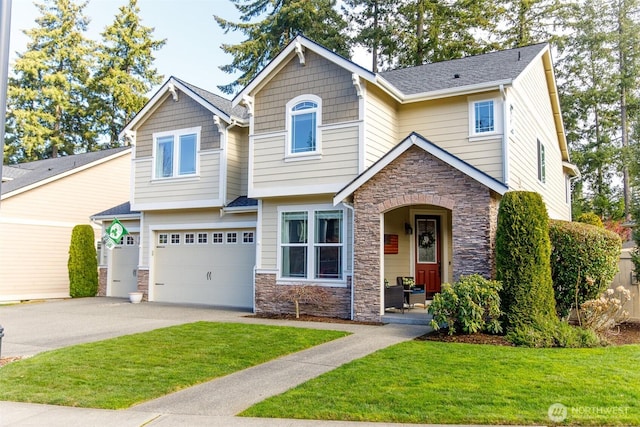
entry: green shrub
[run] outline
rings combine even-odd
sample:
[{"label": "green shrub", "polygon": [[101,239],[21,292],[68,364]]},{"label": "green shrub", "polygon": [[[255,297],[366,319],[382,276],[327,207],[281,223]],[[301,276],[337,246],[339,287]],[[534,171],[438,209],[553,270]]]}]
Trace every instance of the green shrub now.
[{"label": "green shrub", "polygon": [[71,242],[69,251],[68,268],[70,287],[70,293],[71,297],[91,297],[96,295],[98,290],[98,281],[97,258],[96,250],[94,244],[95,237],[93,229],[90,225],[76,225],[72,231]]},{"label": "green shrub", "polygon": [[604,228],[604,225],[602,220],[598,215],[593,212],[585,212],[587,213],[583,213],[577,217],[576,222],[592,225],[600,228]]},{"label": "green shrub", "polygon": [[502,284],[500,295],[505,326],[507,330],[522,325],[527,325],[542,320],[556,318],[555,302],[551,277],[550,256],[551,250],[548,229],[548,216],[544,202],[538,192],[510,191],[503,196],[498,213],[498,221],[496,235],[496,266],[497,278]]},{"label": "green shrub", "polygon": [[506,339],[515,345],[519,346],[539,348],[558,347],[570,348],[593,347],[601,345],[601,342],[596,333],[590,330],[572,326],[556,318],[548,318],[546,319],[539,319],[526,325],[522,324],[512,329],[506,334]]},{"label": "green shrub", "polygon": [[549,225],[549,236],[552,244],[551,261],[551,266],[557,313],[561,317],[568,317],[572,307],[578,307],[586,301],[598,298],[607,288],[617,273],[621,247],[621,238],[615,233],[589,224],[552,220]]},{"label": "green shrub", "polygon": [[484,331],[491,333],[500,333],[502,329],[498,320],[501,314],[499,292],[502,286],[499,282],[486,279],[479,275],[475,274],[468,276],[462,276],[453,286],[447,283],[443,284],[441,292],[435,295],[429,309],[429,313],[433,315],[432,326],[437,331],[445,322],[449,328],[449,334],[454,334],[458,329],[466,333],[473,333]]}]

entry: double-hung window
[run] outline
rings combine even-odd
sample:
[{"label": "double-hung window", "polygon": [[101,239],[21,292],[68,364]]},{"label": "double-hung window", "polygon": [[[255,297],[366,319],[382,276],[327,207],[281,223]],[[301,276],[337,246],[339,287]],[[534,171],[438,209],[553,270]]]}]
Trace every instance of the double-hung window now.
[{"label": "double-hung window", "polygon": [[322,122],[321,113],[322,107],[320,98],[314,95],[304,95],[295,98],[287,103],[287,119],[288,141],[287,156],[294,156],[320,153],[320,140],[319,127]]},{"label": "double-hung window", "polygon": [[285,279],[316,280],[343,280],[344,230],[344,214],[343,210],[327,209],[303,209],[299,210],[280,212],[280,276]]},{"label": "double-hung window", "polygon": [[197,174],[197,153],[199,149],[200,128],[192,128],[168,132],[155,133],[153,136],[154,146],[155,178],[168,178],[195,175]]}]

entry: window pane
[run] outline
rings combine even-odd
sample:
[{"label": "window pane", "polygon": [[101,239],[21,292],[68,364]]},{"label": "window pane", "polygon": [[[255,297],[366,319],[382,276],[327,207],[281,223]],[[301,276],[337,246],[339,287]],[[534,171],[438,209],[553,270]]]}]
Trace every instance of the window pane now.
[{"label": "window pane", "polygon": [[307,246],[296,246],[294,247],[282,247],[282,277],[305,278],[307,274],[306,272]]},{"label": "window pane", "polygon": [[417,221],[418,255],[418,263],[437,263],[437,252],[436,254],[437,247],[438,231],[436,221],[432,219],[420,219]]},{"label": "window pane", "polygon": [[292,109],[292,111],[297,111],[309,109],[317,108],[318,105],[316,103],[309,101],[305,101],[295,105]]},{"label": "window pane", "polygon": [[283,244],[298,243],[307,243],[307,212],[286,212],[282,214],[282,232],[281,241]]},{"label": "window pane", "polygon": [[310,113],[293,115],[291,118],[292,122],[292,153],[308,152],[316,150],[316,112]]},{"label": "window pane", "polygon": [[321,279],[341,279],[342,265],[341,267],[342,253],[342,246],[317,246],[315,249],[315,277]]},{"label": "window pane", "polygon": [[194,174],[196,171],[196,134],[191,134],[189,135],[184,135],[180,136],[180,149],[179,172],[180,175],[190,174]]},{"label": "window pane", "polygon": [[342,211],[318,211],[315,215],[315,243],[342,243]]},{"label": "window pane", "polygon": [[475,119],[475,132],[477,133],[490,132],[494,131],[494,116],[493,101],[484,101],[480,102],[476,102],[474,105]]},{"label": "window pane", "polygon": [[169,177],[173,175],[173,136],[168,136],[166,137],[161,137],[157,139],[156,158],[156,177]]}]

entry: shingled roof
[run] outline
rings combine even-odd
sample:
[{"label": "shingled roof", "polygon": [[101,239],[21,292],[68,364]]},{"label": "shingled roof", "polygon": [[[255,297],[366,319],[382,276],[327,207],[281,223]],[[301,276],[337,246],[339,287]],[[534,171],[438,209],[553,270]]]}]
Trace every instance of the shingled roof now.
[{"label": "shingled roof", "polygon": [[91,219],[97,220],[102,219],[109,219],[117,217],[136,217],[140,216],[140,211],[132,211],[129,200],[126,202],[121,204],[110,208],[104,211],[95,214],[91,216]]},{"label": "shingled roof", "polygon": [[407,68],[393,70],[379,73],[381,77],[399,90],[405,95],[409,95],[476,85],[486,83],[515,79],[548,44],[542,43],[534,45],[494,52],[452,60],[433,63]]},{"label": "shingled roof", "polygon": [[1,190],[3,195],[57,176],[81,167],[85,166],[126,150],[130,150],[130,146],[117,148],[67,156],[58,157],[13,165],[5,165],[2,169],[3,180]]},{"label": "shingled roof", "polygon": [[238,117],[242,119],[248,119],[248,114],[246,108],[239,105],[235,107],[232,107],[232,102],[229,100],[206,90],[186,82],[174,76],[172,78],[192,91],[204,100],[213,106],[224,112],[230,116]]}]

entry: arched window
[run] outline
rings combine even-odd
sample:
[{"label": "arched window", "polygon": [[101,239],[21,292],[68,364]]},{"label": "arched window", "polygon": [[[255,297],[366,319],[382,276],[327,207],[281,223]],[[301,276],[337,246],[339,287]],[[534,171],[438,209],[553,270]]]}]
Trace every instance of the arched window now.
[{"label": "arched window", "polygon": [[289,143],[288,154],[292,155],[319,152],[319,140],[318,127],[321,123],[321,102],[319,98],[313,95],[304,95],[306,96],[296,97],[287,104]]}]

